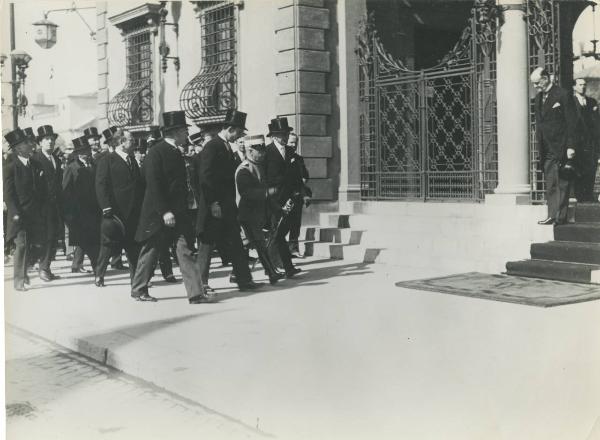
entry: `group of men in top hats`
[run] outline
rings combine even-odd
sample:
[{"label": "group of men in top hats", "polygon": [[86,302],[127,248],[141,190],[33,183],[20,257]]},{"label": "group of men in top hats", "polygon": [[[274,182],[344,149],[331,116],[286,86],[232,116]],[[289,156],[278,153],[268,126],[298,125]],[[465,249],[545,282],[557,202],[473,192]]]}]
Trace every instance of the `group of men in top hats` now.
[{"label": "group of men in top hats", "polygon": [[[232,279],[241,290],[255,290],[261,285],[254,282],[249,265],[248,246],[255,248],[272,285],[285,277],[294,277],[301,270],[293,265],[286,237],[291,225],[292,214],[310,201],[309,189],[304,185],[307,174],[300,156],[287,144],[291,129],[285,118],[272,119],[269,125],[269,135],[273,141],[267,146],[262,135],[245,137],[245,149],[234,152],[232,146],[246,131],[246,113],[230,109],[221,125],[208,135],[189,135],[184,111],[164,112],[162,129],[152,131],[148,140],[149,147],[141,167],[133,152],[138,142],[128,130],[113,127],[103,131],[106,148],[100,149],[101,136],[94,127],[85,131],[84,136],[73,139],[73,153],[62,170],[58,158],[53,155],[56,136],[50,126],[39,127],[38,136],[41,150],[33,156],[34,142],[23,130],[17,129],[4,136],[17,157],[5,166],[5,197],[8,207],[8,238],[15,240],[15,290],[24,290],[27,283],[27,252],[35,246],[40,256],[40,277],[47,281],[58,278],[49,270],[62,220],[68,225],[70,244],[80,247],[80,253],[88,256],[94,270],[96,286],[102,287],[109,260],[124,249],[129,263],[132,297],[139,301],[157,301],[148,292],[158,260],[169,259],[168,248],[174,247],[189,302],[193,304],[215,301],[214,291],[208,286],[211,257],[215,246],[233,265]],[[188,146],[196,144],[197,148],[188,155]],[[268,240],[265,232],[268,228],[272,231]],[[283,273],[276,266],[281,261]]]}]

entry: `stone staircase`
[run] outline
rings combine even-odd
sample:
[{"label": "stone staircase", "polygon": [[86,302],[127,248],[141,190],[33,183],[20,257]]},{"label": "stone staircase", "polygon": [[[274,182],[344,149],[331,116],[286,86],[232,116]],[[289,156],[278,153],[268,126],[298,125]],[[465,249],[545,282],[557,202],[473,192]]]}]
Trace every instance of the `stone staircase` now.
[{"label": "stone staircase", "polygon": [[574,209],[574,223],[554,227],[554,241],[532,244],[530,249],[531,259],[518,261],[511,261],[506,264],[507,274],[512,275],[591,284],[600,284],[600,204],[578,204]]}]

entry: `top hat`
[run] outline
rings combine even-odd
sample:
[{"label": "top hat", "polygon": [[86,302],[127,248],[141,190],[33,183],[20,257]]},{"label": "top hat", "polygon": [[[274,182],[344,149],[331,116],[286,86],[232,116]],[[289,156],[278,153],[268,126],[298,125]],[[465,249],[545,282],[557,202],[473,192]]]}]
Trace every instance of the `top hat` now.
[{"label": "top hat", "polygon": [[201,145],[202,142],[204,137],[204,132],[200,131],[198,132],[193,134],[189,136],[189,138],[190,142],[194,145]]},{"label": "top hat", "polygon": [[88,138],[92,138],[99,139],[102,137],[99,133],[96,127],[90,127],[84,130],[84,136]]},{"label": "top hat", "polygon": [[17,128],[14,130],[9,132],[4,136],[9,145],[10,148],[13,148],[19,144],[28,140],[30,139],[27,136],[24,132],[24,131],[19,128]]},{"label": "top hat", "polygon": [[185,112],[183,111],[172,111],[163,113],[163,120],[164,124],[163,127],[163,131],[169,130],[182,127],[189,127],[186,121]]},{"label": "top hat", "polygon": [[104,143],[107,144],[108,144],[111,139],[113,138],[113,134],[117,131],[118,127],[114,126],[111,126],[105,130],[103,130],[103,134],[105,139]]},{"label": "top hat", "polygon": [[228,109],[225,118],[223,122],[223,126],[228,126],[239,127],[244,130],[248,130],[245,126],[247,115],[248,114],[234,109]]},{"label": "top hat", "polygon": [[155,140],[162,138],[161,129],[160,131],[160,126],[156,125],[151,125],[150,128],[149,137],[153,138]]},{"label": "top hat", "polygon": [[28,138],[34,141],[37,141],[36,136],[34,133],[32,128],[30,127],[26,127],[28,128],[24,128],[23,131]]},{"label": "top hat", "polygon": [[263,135],[254,135],[252,136],[248,136],[244,137],[244,145],[246,148],[261,149],[265,147],[265,139]]},{"label": "top hat", "polygon": [[120,218],[113,214],[111,217],[103,217],[101,224],[101,239],[102,243],[107,245],[111,244],[120,243],[124,240],[125,236],[125,226]]},{"label": "top hat", "polygon": [[271,119],[271,123],[267,125],[269,130],[268,136],[278,133],[289,133],[293,131],[293,128],[288,126],[288,121],[286,117],[279,117],[281,118]]},{"label": "top hat", "polygon": [[43,125],[43,126],[37,128],[38,133],[37,142],[41,141],[44,137],[48,136],[52,136],[55,140],[58,136],[57,134],[53,132],[53,127],[50,125]]},{"label": "top hat", "polygon": [[86,136],[82,136],[72,140],[73,145],[74,149],[73,152],[76,153],[82,152],[87,150],[91,152],[91,147]]}]

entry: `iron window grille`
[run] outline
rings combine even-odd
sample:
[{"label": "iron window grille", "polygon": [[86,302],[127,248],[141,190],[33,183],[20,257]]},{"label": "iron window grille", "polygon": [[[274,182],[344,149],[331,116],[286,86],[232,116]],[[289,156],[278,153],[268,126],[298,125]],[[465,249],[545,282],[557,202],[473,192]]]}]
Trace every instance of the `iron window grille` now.
[{"label": "iron window grille", "polygon": [[151,31],[147,29],[129,33],[126,37],[126,86],[109,102],[108,118],[111,125],[131,127],[146,126],[152,124],[154,115],[152,103],[153,96],[152,89],[152,50]]},{"label": "iron window grille", "polygon": [[202,54],[202,66],[200,71],[182,90],[180,98],[180,106],[186,113],[187,117],[199,124],[218,122],[222,121],[227,110],[236,108],[237,104],[236,93],[237,82],[236,69],[236,30],[235,7],[233,2],[210,2],[218,5],[205,9],[201,14]]}]

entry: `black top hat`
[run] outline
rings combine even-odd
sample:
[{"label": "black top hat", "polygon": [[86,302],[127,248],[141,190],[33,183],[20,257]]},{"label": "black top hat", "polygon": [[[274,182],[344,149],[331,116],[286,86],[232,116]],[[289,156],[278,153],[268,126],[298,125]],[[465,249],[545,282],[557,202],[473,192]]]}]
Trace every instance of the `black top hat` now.
[{"label": "black top hat", "polygon": [[10,148],[13,148],[19,144],[25,141],[29,140],[27,136],[24,132],[24,131],[19,128],[17,128],[14,130],[9,132],[4,136],[9,145]]},{"label": "black top hat", "polygon": [[228,126],[239,127],[244,130],[248,130],[245,126],[247,115],[248,114],[234,109],[229,109],[226,114],[225,119],[222,126]]},{"label": "black top hat", "polygon": [[163,113],[163,120],[164,124],[163,127],[163,131],[165,131],[181,127],[189,127],[186,121],[185,112],[183,111],[172,111]]},{"label": "black top hat", "polygon": [[267,125],[269,130],[268,136],[278,133],[289,133],[293,131],[293,128],[288,126],[288,121],[286,117],[279,117],[281,118],[271,119],[271,123]]},{"label": "black top hat", "polygon": [[120,218],[113,214],[112,217],[103,217],[101,225],[101,238],[102,244],[109,244],[120,243],[124,240],[125,236],[125,227],[123,223]]},{"label": "black top hat", "polygon": [[32,140],[37,141],[36,136],[33,131],[32,127],[26,127],[28,128],[24,128],[23,131],[28,138]]},{"label": "black top hat", "polygon": [[152,125],[154,126],[150,126],[149,138],[150,137],[151,137],[156,140],[162,138],[162,134],[160,128],[160,126],[156,125]]},{"label": "black top hat", "polygon": [[40,127],[38,127],[38,135],[37,139],[39,143],[43,138],[47,136],[52,136],[55,140],[58,136],[57,134],[53,132],[53,127],[50,125],[44,125]]},{"label": "black top hat", "polygon": [[113,138],[113,134],[117,131],[118,127],[114,126],[111,126],[102,132],[104,136],[105,140],[104,143],[107,144]]},{"label": "black top hat", "polygon": [[84,130],[84,136],[88,138],[93,138],[100,139],[101,137],[96,127],[90,127]]},{"label": "black top hat", "polygon": [[200,145],[204,137],[204,133],[202,132],[198,132],[189,136],[189,138],[192,144],[196,145]]},{"label": "black top hat", "polygon": [[74,153],[78,153],[86,151],[86,150],[91,152],[91,147],[89,144],[87,137],[83,136],[82,136],[72,140],[73,145],[74,149],[73,151]]}]

